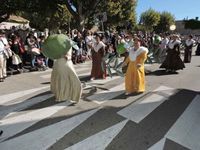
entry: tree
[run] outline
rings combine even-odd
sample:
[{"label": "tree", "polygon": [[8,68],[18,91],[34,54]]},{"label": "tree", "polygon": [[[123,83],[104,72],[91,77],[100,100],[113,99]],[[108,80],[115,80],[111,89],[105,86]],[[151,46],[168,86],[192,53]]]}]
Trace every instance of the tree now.
[{"label": "tree", "polygon": [[60,3],[61,3],[65,4],[76,23],[77,24],[77,28],[81,29],[82,28],[83,28],[88,20],[88,18],[92,16],[96,10],[98,5],[103,1],[99,0],[83,0],[85,1],[79,0],[56,0]]},{"label": "tree", "polygon": [[155,28],[155,31],[159,33],[164,32],[166,32],[170,30],[170,25],[171,25],[175,24],[175,20],[174,16],[169,12],[165,12],[165,11],[161,13],[160,16],[160,20],[158,24]]},{"label": "tree", "polygon": [[160,14],[154,10],[152,9],[150,9],[146,11],[141,14],[140,19],[140,24],[141,24],[145,27],[147,31],[151,31],[153,30],[155,26],[157,26],[160,20]]},{"label": "tree", "polygon": [[2,4],[2,1],[0,7],[1,7],[0,12],[0,16],[8,16],[6,17],[0,17],[0,23],[8,18],[10,14],[19,14],[29,20],[30,20],[30,23],[31,27],[36,28],[40,30],[42,30],[45,28],[49,28],[50,30],[54,30],[63,26],[67,24],[71,20],[71,16],[65,4],[64,5],[60,4],[55,0],[53,1],[45,0],[39,1],[41,0],[4,0]]},{"label": "tree", "polygon": [[131,23],[131,25],[133,25],[137,22],[136,21],[135,9],[137,1],[135,0],[84,0],[86,1],[78,0],[68,0],[67,2],[66,0],[66,5],[69,11],[72,15],[73,17],[76,21],[79,27],[87,25],[87,26],[92,24],[94,23],[95,15],[95,14],[99,14],[105,12],[106,12],[108,20],[107,23],[109,25],[115,25],[124,24],[125,21],[127,21]]},{"label": "tree", "polygon": [[41,12],[34,12],[32,13],[28,12],[24,12],[23,11],[22,16],[28,19],[29,20],[31,20],[30,25],[30,26],[39,30],[45,30],[43,29],[47,28],[52,31],[53,30],[63,29],[68,25],[71,20],[72,17],[67,8],[66,5],[63,5],[57,4],[55,11],[49,11],[51,12],[44,11],[41,16]]},{"label": "tree", "polygon": [[111,27],[114,26],[114,27],[119,26],[125,26],[123,27],[127,28],[135,26],[136,22],[136,15],[135,10],[137,2],[138,1],[130,0],[121,0],[115,1],[111,0],[107,0],[101,7],[101,11],[105,11],[107,14],[107,22],[106,24]]},{"label": "tree", "polygon": [[[60,18],[62,13],[57,14],[59,13],[61,7],[60,6],[65,9],[66,14],[64,15],[69,16],[65,8],[69,11],[73,20],[77,26],[76,28],[80,29],[90,22],[92,22],[95,14],[104,12],[106,11],[108,15],[108,23],[109,25],[113,24],[115,25],[119,24],[123,24],[126,20],[128,25],[134,25],[136,21],[135,12],[135,8],[137,1],[135,0],[83,0],[46,0],[4,0],[0,2],[0,17],[3,19],[1,21],[7,18],[5,16],[8,16],[13,13],[15,14],[16,12],[21,11],[26,13],[30,15],[31,21],[35,22],[35,26],[40,26],[42,25],[37,25],[35,21],[42,23],[42,21],[48,22],[49,24],[50,20],[57,20],[52,18]],[[60,22],[62,22],[67,19],[61,19],[64,20]],[[54,25],[56,24],[51,24]]]}]

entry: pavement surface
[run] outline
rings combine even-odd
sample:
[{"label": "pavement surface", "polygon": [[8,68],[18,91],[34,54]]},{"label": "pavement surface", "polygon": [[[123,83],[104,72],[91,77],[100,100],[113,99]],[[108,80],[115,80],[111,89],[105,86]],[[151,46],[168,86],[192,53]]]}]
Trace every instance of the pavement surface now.
[{"label": "pavement surface", "polygon": [[199,129],[200,120],[200,56],[193,56],[191,63],[185,64],[186,68],[173,74],[166,73],[164,70],[159,70],[159,64],[146,65],[147,72],[146,77],[146,92],[142,94],[126,96],[124,90],[124,78],[117,76],[109,77],[105,80],[99,80],[89,81],[89,77],[91,68],[91,60],[82,64],[74,65],[84,87],[82,98],[78,104],[74,105],[69,102],[56,103],[55,98],[49,89],[50,83],[51,70],[32,72],[15,75],[8,77],[4,82],[0,84],[0,130],[4,131],[0,138],[0,149],[3,150],[96,150],[187,150],[200,150],[200,127]]}]

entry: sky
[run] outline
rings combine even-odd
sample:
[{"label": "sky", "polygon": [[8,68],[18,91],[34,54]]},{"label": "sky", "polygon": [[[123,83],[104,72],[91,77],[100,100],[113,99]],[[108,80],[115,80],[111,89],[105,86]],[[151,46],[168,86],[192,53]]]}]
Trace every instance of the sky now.
[{"label": "sky", "polygon": [[167,11],[173,14],[174,15],[176,20],[182,20],[185,18],[191,19],[197,17],[200,19],[200,0],[138,0],[137,8],[136,9],[137,17],[139,18],[142,12],[143,12],[151,8],[155,10],[160,12]]}]

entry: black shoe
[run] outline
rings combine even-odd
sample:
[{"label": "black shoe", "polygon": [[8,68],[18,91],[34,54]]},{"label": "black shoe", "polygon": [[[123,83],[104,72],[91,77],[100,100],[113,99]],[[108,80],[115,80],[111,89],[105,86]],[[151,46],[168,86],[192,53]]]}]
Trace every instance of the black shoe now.
[{"label": "black shoe", "polygon": [[2,78],[1,77],[0,82],[4,82],[4,79]]}]

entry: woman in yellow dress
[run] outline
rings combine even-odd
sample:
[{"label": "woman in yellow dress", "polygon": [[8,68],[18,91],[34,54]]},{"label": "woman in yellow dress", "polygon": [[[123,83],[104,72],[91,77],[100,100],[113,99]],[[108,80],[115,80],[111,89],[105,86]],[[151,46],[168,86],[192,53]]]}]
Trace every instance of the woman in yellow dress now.
[{"label": "woman in yellow dress", "polygon": [[145,47],[143,47],[142,48],[140,39],[136,37],[134,40],[134,47],[130,48],[129,52],[129,56],[127,58],[124,63],[124,67],[125,65],[129,65],[128,66],[125,76],[125,85],[126,95],[128,95],[132,93],[141,93],[145,91],[145,78],[144,63],[147,58],[148,49]]}]

